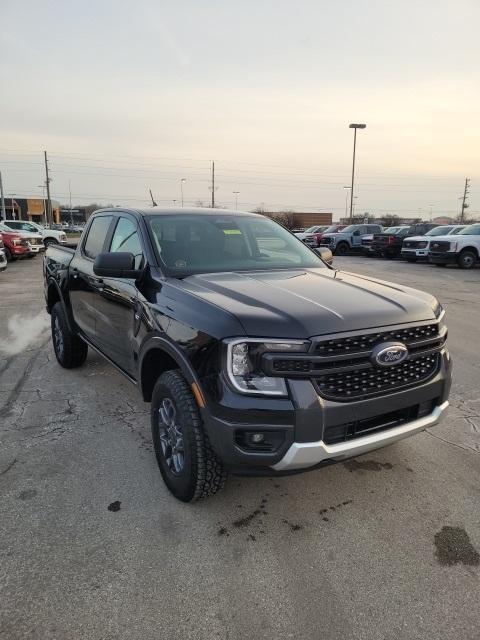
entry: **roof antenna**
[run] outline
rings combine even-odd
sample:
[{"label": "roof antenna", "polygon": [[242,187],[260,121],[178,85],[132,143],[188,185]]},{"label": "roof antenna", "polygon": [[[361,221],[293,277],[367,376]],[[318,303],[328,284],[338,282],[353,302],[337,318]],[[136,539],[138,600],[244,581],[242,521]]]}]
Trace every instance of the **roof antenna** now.
[{"label": "roof antenna", "polygon": [[153,207],[158,206],[153,197],[152,191],[153,190],[149,189],[150,195],[152,201],[152,205]]}]

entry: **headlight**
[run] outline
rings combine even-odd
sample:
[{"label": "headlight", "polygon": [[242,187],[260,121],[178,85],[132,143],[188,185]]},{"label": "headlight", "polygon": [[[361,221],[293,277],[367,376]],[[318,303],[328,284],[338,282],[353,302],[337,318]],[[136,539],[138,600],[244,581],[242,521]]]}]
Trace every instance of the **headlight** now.
[{"label": "headlight", "polygon": [[452,252],[456,252],[457,250],[457,242],[451,242],[450,245],[449,250],[447,251]]},{"label": "headlight", "polygon": [[266,376],[261,367],[262,355],[266,353],[280,352],[301,353],[308,350],[309,343],[304,341],[296,341],[272,339],[258,339],[241,338],[226,341],[226,368],[227,376],[233,388],[237,391],[244,394],[263,395],[286,396],[287,390],[284,378]]},{"label": "headlight", "polygon": [[445,315],[445,311],[438,299],[434,298],[431,306],[435,316],[437,320],[441,320],[443,319]]}]

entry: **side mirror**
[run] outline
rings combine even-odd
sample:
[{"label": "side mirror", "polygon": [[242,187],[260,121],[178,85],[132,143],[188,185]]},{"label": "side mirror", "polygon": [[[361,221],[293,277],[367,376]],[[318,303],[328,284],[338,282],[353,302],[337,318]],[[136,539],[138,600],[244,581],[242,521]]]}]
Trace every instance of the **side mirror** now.
[{"label": "side mirror", "polygon": [[141,275],[141,270],[135,269],[135,258],[133,254],[129,252],[115,252],[111,253],[100,253],[96,258],[94,262],[93,268],[94,274],[101,277],[122,278],[129,278],[136,279]]},{"label": "side mirror", "polygon": [[315,249],[316,252],[324,262],[331,266],[333,262],[333,255],[331,250],[327,247],[319,247]]},{"label": "side mirror", "polygon": [[355,236],[359,236],[360,234],[360,229],[359,231],[358,229],[354,231],[352,235]]}]

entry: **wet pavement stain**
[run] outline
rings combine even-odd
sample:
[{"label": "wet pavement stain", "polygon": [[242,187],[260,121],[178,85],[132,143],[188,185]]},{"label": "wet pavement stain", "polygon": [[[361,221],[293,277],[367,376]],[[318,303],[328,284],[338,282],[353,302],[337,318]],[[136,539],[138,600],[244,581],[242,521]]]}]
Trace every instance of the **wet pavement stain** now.
[{"label": "wet pavement stain", "polygon": [[220,536],[229,536],[228,530],[226,527],[222,527],[217,531],[217,535]]},{"label": "wet pavement stain", "polygon": [[107,506],[108,510],[112,512],[118,512],[120,509],[121,502],[119,501],[114,501]]},{"label": "wet pavement stain", "polygon": [[457,527],[443,526],[441,531],[436,533],[434,537],[434,542],[436,549],[435,554],[440,564],[447,566],[462,563],[469,566],[480,566],[480,556],[471,543],[468,535],[464,529]]},{"label": "wet pavement stain", "polygon": [[21,500],[28,500],[33,498],[37,495],[37,491],[33,489],[26,489],[28,490],[24,490],[19,494],[18,498]]},{"label": "wet pavement stain", "polygon": [[259,509],[255,509],[252,513],[248,514],[248,515],[238,519],[233,522],[233,526],[237,528],[242,528],[248,526],[259,514],[260,516],[261,510]]},{"label": "wet pavement stain", "polygon": [[393,468],[392,464],[387,462],[387,463],[378,462],[374,460],[359,460],[354,459],[343,462],[343,466],[351,472],[358,471],[380,471],[383,469],[387,469],[389,470]]}]

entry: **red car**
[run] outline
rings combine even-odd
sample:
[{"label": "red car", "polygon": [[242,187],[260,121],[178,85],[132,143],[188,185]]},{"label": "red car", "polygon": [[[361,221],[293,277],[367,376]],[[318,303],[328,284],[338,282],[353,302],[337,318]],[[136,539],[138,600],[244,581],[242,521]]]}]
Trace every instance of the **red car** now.
[{"label": "red car", "polygon": [[21,236],[14,232],[7,232],[2,230],[0,233],[4,245],[4,249],[7,261],[15,260],[15,259],[23,257],[32,257],[36,255],[31,252],[29,243],[27,238]]},{"label": "red car", "polygon": [[328,227],[321,232],[320,233],[316,233],[314,234],[316,238],[317,242],[317,245],[320,245],[320,242],[323,237],[324,234],[337,233],[343,229],[348,225],[343,225],[335,224]]}]

